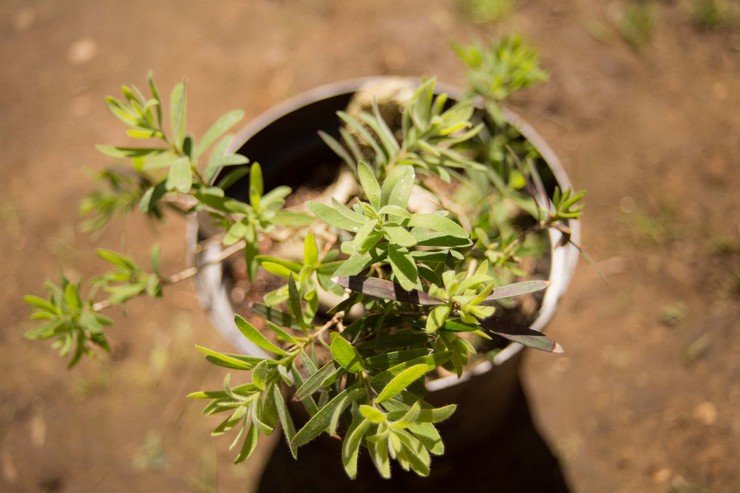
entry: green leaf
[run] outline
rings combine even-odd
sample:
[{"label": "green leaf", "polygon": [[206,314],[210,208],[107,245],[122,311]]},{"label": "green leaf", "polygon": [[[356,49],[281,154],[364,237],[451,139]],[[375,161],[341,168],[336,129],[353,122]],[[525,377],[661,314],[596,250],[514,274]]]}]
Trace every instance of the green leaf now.
[{"label": "green leaf", "polygon": [[303,385],[298,389],[293,397],[293,400],[301,401],[308,397],[320,389],[327,380],[332,377],[336,369],[332,361],[330,361],[304,381]]},{"label": "green leaf", "polygon": [[332,356],[336,362],[349,371],[353,373],[356,373],[364,369],[362,359],[353,345],[338,333],[334,332],[331,335],[331,342],[330,349]]},{"label": "green leaf", "polygon": [[400,363],[424,356],[428,355],[428,350],[425,348],[415,348],[406,350],[393,351],[364,358],[364,361],[366,368],[377,370],[385,370]]},{"label": "green leaf", "polygon": [[256,448],[257,442],[258,442],[259,432],[258,428],[253,422],[249,427],[249,429],[247,433],[241,449],[234,462],[236,465],[244,461],[250,457]]},{"label": "green leaf", "polygon": [[422,423],[413,423],[409,425],[408,430],[416,436],[416,437],[430,453],[438,456],[443,454],[445,448],[440,435],[434,424],[427,422]]},{"label": "green leaf", "polygon": [[452,352],[448,351],[444,351],[424,356],[406,361],[376,375],[372,378],[371,385],[376,389],[386,386],[392,379],[401,374],[405,370],[414,366],[423,365],[433,369],[446,363],[452,357]]},{"label": "green leaf", "polygon": [[347,208],[333,199],[333,207],[331,207],[319,202],[308,202],[306,205],[310,211],[314,213],[318,218],[327,223],[338,228],[356,232],[367,222],[367,218]]},{"label": "green leaf", "polygon": [[193,181],[193,174],[189,159],[187,156],[181,156],[174,160],[171,165],[165,187],[168,190],[176,190],[182,193],[186,193],[191,189]]},{"label": "green leaf", "polygon": [[314,267],[318,266],[319,262],[318,253],[318,246],[314,234],[310,231],[306,236],[304,243],[304,265]]},{"label": "green leaf", "polygon": [[372,257],[370,253],[365,253],[363,254],[356,254],[351,256],[340,265],[334,273],[335,276],[353,276],[363,271],[372,260]]},{"label": "green leaf", "polygon": [[382,232],[375,229],[378,224],[378,220],[374,219],[367,222],[367,223],[358,230],[352,243],[354,248],[357,253],[363,254],[367,252],[376,245],[382,236]]},{"label": "green leaf", "polygon": [[366,405],[359,405],[359,410],[362,415],[368,420],[375,424],[385,423],[386,419],[386,414],[377,408],[372,406]]},{"label": "green leaf", "polygon": [[438,423],[448,419],[455,411],[458,405],[452,404],[451,404],[437,408],[422,408],[419,412],[417,419],[417,422],[422,423]]},{"label": "green leaf", "polygon": [[361,161],[358,165],[358,171],[360,182],[365,193],[372,206],[377,209],[381,207],[380,203],[381,201],[381,191],[380,186],[371,169],[367,164]]},{"label": "green leaf", "polygon": [[225,353],[221,353],[198,345],[195,345],[196,349],[207,355],[207,359],[211,362],[220,366],[234,369],[245,370],[250,370],[263,359],[259,358],[255,358],[239,355],[233,355]]},{"label": "green leaf", "polygon": [[350,387],[341,392],[315,413],[311,418],[296,434],[291,442],[296,447],[304,445],[320,435],[329,425],[332,419],[332,415],[336,409],[342,405],[346,406],[350,403],[355,401],[366,394],[366,390],[361,388],[354,388]]},{"label": "green leaf", "polygon": [[364,419],[360,416],[357,416],[353,424],[348,431],[348,434],[344,441],[342,449],[342,459],[345,471],[351,479],[355,479],[357,474],[357,463],[361,441],[363,437],[372,424],[369,420]]},{"label": "green leaf", "polygon": [[414,246],[417,242],[415,237],[403,227],[391,224],[385,224],[383,227],[383,231],[390,242],[402,247],[409,247]]},{"label": "green leaf", "polygon": [[182,151],[185,137],[186,119],[186,105],[185,84],[182,82],[175,85],[171,93],[170,102],[170,117],[171,129],[175,146]]},{"label": "green leaf", "polygon": [[244,318],[237,314],[234,320],[237,327],[241,333],[257,346],[265,350],[285,357],[288,353],[276,346],[271,342],[260,332],[246,320]]},{"label": "green leaf", "polygon": [[392,243],[388,247],[388,257],[394,274],[397,280],[404,289],[408,291],[413,290],[418,281],[418,272],[415,262],[406,249],[402,249]]},{"label": "green leaf", "polygon": [[195,158],[199,157],[209,147],[228,130],[242,119],[244,115],[243,110],[233,110],[221,116],[209,129],[202,137],[195,150]]},{"label": "green leaf", "polygon": [[262,170],[260,164],[254,162],[251,167],[249,177],[249,186],[250,203],[257,211],[260,207],[260,199],[263,193],[264,186],[263,183]]},{"label": "green leaf", "polygon": [[422,363],[407,368],[391,379],[378,395],[376,402],[381,403],[386,400],[395,396],[407,388],[412,383],[427,373],[435,369],[437,367],[431,365]]},{"label": "green leaf", "polygon": [[429,314],[427,318],[425,331],[429,334],[431,334],[444,325],[451,311],[450,305],[442,305],[434,308]]},{"label": "green leaf", "polygon": [[271,388],[276,406],[277,413],[290,451],[294,459],[297,459],[297,448],[291,443],[296,433],[295,426],[280,389],[278,385],[273,385]]},{"label": "green leaf", "polygon": [[388,432],[367,437],[367,445],[372,461],[382,478],[389,479],[391,475],[390,470],[390,464],[388,450]]},{"label": "green leaf", "polygon": [[415,176],[414,168],[409,165],[398,165],[391,169],[382,186],[381,193],[381,206],[394,205],[402,208],[406,208],[414,184]]},{"label": "green leaf", "polygon": [[267,320],[281,327],[289,327],[295,329],[300,329],[300,325],[295,320],[295,319],[288,314],[272,307],[259,303],[254,303],[251,308],[258,314]]},{"label": "green leaf", "polygon": [[110,157],[117,158],[130,158],[141,157],[165,153],[168,150],[164,148],[146,148],[124,147],[119,147],[99,144],[95,146],[98,151]]},{"label": "green leaf", "polygon": [[409,226],[414,227],[421,227],[458,238],[468,238],[469,235],[465,229],[447,217],[435,214],[413,214],[409,222]]}]

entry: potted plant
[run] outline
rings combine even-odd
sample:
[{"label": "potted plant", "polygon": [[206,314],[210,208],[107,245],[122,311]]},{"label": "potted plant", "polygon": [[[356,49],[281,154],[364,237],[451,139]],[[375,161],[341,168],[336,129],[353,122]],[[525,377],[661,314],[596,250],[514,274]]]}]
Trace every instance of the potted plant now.
[{"label": "potted plant", "polygon": [[[245,344],[234,354],[198,347],[209,362],[241,373],[237,383],[227,373],[222,389],[192,393],[190,397],[209,400],[203,413],[226,416],[213,433],[235,432],[236,463],[250,457],[260,436],[281,428],[290,452],[297,458],[299,448],[323,435],[342,437],[341,460],[348,477],[355,478],[361,448],[385,479],[391,475],[391,461],[422,476],[429,475],[431,457],[445,450],[437,427],[457,410],[444,391],[460,394],[461,385],[486,387],[478,376],[517,358],[522,345],[556,353],[561,347],[540,332],[565,289],[575,263],[574,241],[583,193],[573,193],[556,159],[530,128],[500,104],[510,93],[544,79],[533,52],[516,37],[495,44],[458,46],[454,49],[469,68],[470,91],[451,96],[431,79],[419,81],[376,80],[319,90],[307,105],[279,109],[235,138],[224,134],[242,118],[239,111],[227,113],[198,141],[186,132],[186,98],[183,84],[176,85],[170,97],[168,130],[159,90],[150,75],[148,98],[135,88],[123,86],[124,100],[106,99],[111,112],[129,127],[128,136],[158,143],[142,147],[97,147],[107,155],[131,161],[128,171],[107,170],[102,177],[111,187],[87,197],[82,209],[92,214],[87,227],[98,228],[120,212],[135,209],[159,219],[167,208],[199,216],[192,268],[169,277],[160,274],[157,248],[147,269],[123,254],[105,250],[97,252],[113,269],[91,280],[92,290],[83,294],[82,283],[64,279],[57,285],[48,283],[49,298],[26,297],[44,323],[26,334],[33,339],[53,339],[72,366],[95,345],[108,350],[104,327],[112,323],[101,311],[140,295],[160,296],[166,285],[196,276],[214,314],[226,315]],[[232,284],[248,292],[248,309],[235,315],[228,299]],[[461,439],[479,429],[479,421],[462,420],[449,431]],[[317,153],[316,129],[328,150]],[[336,176],[336,180],[312,180],[317,176]]]}]

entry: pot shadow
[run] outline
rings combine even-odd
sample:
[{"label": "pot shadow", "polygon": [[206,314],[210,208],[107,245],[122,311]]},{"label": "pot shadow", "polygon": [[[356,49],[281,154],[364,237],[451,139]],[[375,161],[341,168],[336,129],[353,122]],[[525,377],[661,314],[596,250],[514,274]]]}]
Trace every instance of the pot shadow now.
[{"label": "pot shadow", "polygon": [[504,426],[468,443],[463,449],[449,451],[440,457],[433,457],[430,476],[426,479],[405,471],[392,461],[392,478],[388,480],[380,478],[366,453],[361,452],[357,480],[350,480],[342,468],[340,457],[341,443],[325,435],[299,449],[299,461],[293,460],[284,439],[280,440],[265,468],[258,491],[266,493],[293,492],[385,492],[405,492],[410,491],[447,492],[454,491],[479,492],[495,490],[500,493],[514,492],[521,493],[566,493],[570,491],[558,460],[536,428],[521,381],[517,376]]}]

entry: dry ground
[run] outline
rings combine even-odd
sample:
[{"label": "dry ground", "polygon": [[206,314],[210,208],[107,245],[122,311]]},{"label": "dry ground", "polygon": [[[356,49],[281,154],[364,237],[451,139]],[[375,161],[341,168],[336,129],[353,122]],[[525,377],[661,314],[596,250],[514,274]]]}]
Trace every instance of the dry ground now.
[{"label": "dry ground", "polygon": [[146,253],[133,239],[156,238],[168,253],[164,268],[171,273],[184,264],[184,225],[176,222],[157,229],[135,218],[93,240],[77,231],[76,204],[92,184],[87,175],[107,162],[93,150],[93,143],[122,143],[119,125],[101,103],[123,83],[143,84],[148,69],[155,69],[161,87],[169,88],[183,76],[188,77],[190,126],[201,133],[216,116],[232,108],[244,108],[249,118],[286,97],[323,83],[369,74],[437,74],[444,82],[461,83],[463,74],[447,43],[517,31],[538,47],[551,82],[516,98],[513,104],[549,141],[566,165],[576,186],[590,191],[583,244],[610,279],[607,287],[588,263],[581,264],[570,293],[549,331],[567,349],[564,357],[530,353],[524,368],[524,380],[537,422],[559,456],[573,492],[740,492],[740,99],[740,31],[731,24],[712,31],[696,28],[690,0],[656,1],[654,38],[636,51],[620,37],[613,19],[625,5],[620,1],[527,2],[498,24],[477,24],[460,15],[459,4],[450,0],[350,2],[336,0],[158,1],[4,0],[0,6],[0,183],[5,187],[0,195],[0,491],[252,491],[261,461],[233,468],[226,441],[208,438],[212,422],[199,416],[200,406],[183,398],[188,391],[220,383],[221,373],[208,367],[191,347],[196,343],[226,350],[226,345],[211,331],[190,286],[176,287],[160,303],[136,302],[116,317],[114,357],[87,361],[70,373],[47,345],[22,340],[28,312],[20,297],[26,293],[40,294],[43,279],[57,276],[61,264],[71,276],[90,276],[103,266],[89,260],[93,244],[123,248],[140,257]]}]

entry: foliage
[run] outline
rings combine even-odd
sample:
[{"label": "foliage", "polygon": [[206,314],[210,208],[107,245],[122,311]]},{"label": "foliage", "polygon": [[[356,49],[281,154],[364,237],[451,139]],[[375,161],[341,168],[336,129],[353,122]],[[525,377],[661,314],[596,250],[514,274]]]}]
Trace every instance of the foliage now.
[{"label": "foliage", "polygon": [[[494,315],[505,299],[542,290],[549,284],[541,279],[518,280],[533,273],[524,270],[522,259],[544,255],[544,232],[552,227],[567,231],[567,221],[580,217],[583,194],[561,189],[547,195],[537,170],[539,154],[516,130],[503,123],[500,103],[513,92],[545,78],[533,51],[516,38],[508,38],[497,44],[456,46],[455,50],[470,68],[471,93],[456,102],[436,90],[434,78],[422,81],[410,99],[398,102],[399,124],[384,120],[376,102],[354,114],[339,112],[343,127],[338,136],[320,135],[354,174],[360,192],[347,202],[311,200],[304,209],[285,206],[292,189],[281,186],[266,191],[260,166],[233,152],[228,131],[243,115],[237,111],[224,114],[199,141],[185,130],[187,109],[184,83],[172,89],[167,115],[151,74],[148,97],[134,87],[123,86],[124,100],[106,99],[110,111],[128,127],[128,136],[147,142],[141,147],[97,146],[104,154],[131,163],[125,171],[107,170],[100,177],[110,188],[86,198],[83,209],[93,215],[88,228],[99,229],[114,216],[135,210],[160,219],[166,207],[184,213],[202,212],[222,233],[207,241],[219,241],[226,247],[220,261],[233,252],[242,251],[249,280],[263,272],[285,281],[253,306],[254,316],[234,318],[240,332],[270,357],[229,354],[198,347],[209,362],[236,372],[250,372],[244,383],[232,384],[228,373],[220,390],[193,392],[189,397],[209,400],[203,413],[227,416],[213,431],[214,436],[235,431],[236,463],[251,456],[261,435],[273,433],[279,424],[294,456],[299,447],[325,433],[343,438],[342,461],[349,477],[356,477],[359,450],[365,448],[381,475],[389,478],[391,460],[421,475],[428,475],[432,457],[445,449],[436,425],[454,413],[455,405],[434,408],[425,401],[424,378],[449,372],[461,375],[475,354],[497,349],[485,345],[494,335],[544,351],[561,351],[560,346],[542,334]],[[49,298],[26,297],[44,323],[26,334],[31,339],[53,339],[73,366],[94,345],[109,349],[103,330],[111,321],[98,312],[141,295],[159,297],[166,286],[196,274],[197,268],[167,277],[159,273],[159,250],[153,249],[150,270],[121,254],[104,249],[97,252],[113,269],[94,278],[85,297],[80,284],[63,279],[61,285],[48,284]],[[261,239],[303,238],[302,254],[295,258],[260,251]],[[226,191],[248,172],[248,202],[237,200]],[[289,407],[299,402],[311,416],[305,424],[296,427]],[[342,295],[340,303],[327,305],[328,293]],[[484,98],[483,110],[475,105],[476,96]]]}]

